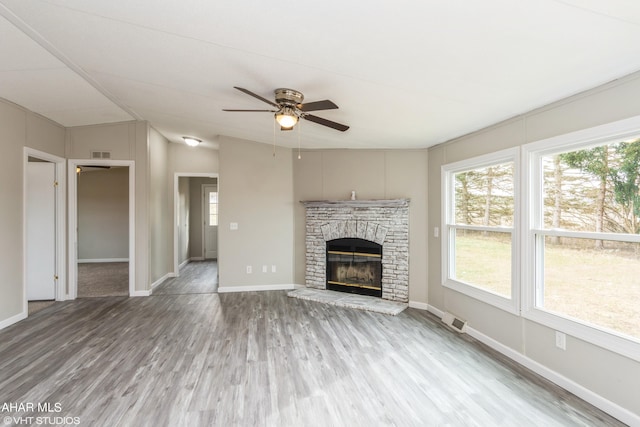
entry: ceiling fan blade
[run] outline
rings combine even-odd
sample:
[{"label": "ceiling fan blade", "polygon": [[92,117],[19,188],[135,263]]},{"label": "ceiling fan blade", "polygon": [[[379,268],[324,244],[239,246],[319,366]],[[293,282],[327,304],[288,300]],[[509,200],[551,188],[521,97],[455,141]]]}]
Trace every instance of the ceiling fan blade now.
[{"label": "ceiling fan blade", "polygon": [[273,106],[273,107],[280,108],[280,106],[272,101],[269,100],[246,89],[239,87],[234,86],[234,88],[242,92],[258,99]]},{"label": "ceiling fan blade", "polygon": [[311,121],[315,123],[329,127],[343,132],[349,129],[349,126],[348,126],[335,122],[316,116],[308,114],[301,116],[307,120]]},{"label": "ceiling fan blade", "polygon": [[309,102],[311,103],[298,104],[297,107],[301,110],[306,112],[307,111],[329,110],[330,109],[338,109],[338,106],[330,100],[321,100],[323,101]]},{"label": "ceiling fan blade", "polygon": [[256,110],[238,109],[224,109],[221,111],[232,112],[277,112],[277,110]]}]

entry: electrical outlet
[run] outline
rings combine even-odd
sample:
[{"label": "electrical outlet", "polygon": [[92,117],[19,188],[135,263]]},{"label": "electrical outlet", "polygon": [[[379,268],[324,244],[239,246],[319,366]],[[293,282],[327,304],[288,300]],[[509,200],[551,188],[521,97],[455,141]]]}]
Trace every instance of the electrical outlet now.
[{"label": "electrical outlet", "polygon": [[435,238],[438,238],[439,236],[439,227],[434,227],[434,229],[433,234]]},{"label": "electrical outlet", "polygon": [[238,230],[238,223],[234,222],[231,222],[230,225],[230,230],[234,230],[232,231]]},{"label": "electrical outlet", "polygon": [[272,265],[271,267],[271,271],[272,273],[276,273],[276,265]]},{"label": "electrical outlet", "polygon": [[556,331],[555,334],[556,347],[557,347],[563,350],[566,350],[566,334],[562,333],[563,332]]},{"label": "electrical outlet", "polygon": [[248,274],[252,274],[252,266],[248,265],[246,267],[246,273]]},{"label": "electrical outlet", "polygon": [[263,273],[267,273],[267,265],[263,265],[262,267],[262,271]]}]

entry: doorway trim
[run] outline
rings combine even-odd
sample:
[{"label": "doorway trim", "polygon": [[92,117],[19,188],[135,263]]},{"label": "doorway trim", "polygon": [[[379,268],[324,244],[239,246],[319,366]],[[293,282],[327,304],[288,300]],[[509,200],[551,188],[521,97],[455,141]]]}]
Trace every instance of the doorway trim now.
[{"label": "doorway trim", "polygon": [[[174,189],[173,196],[174,206],[173,213],[174,235],[174,254],[173,256],[174,264],[172,277],[179,277],[179,270],[180,266],[179,259],[179,226],[178,222],[179,214],[179,177],[194,178],[213,178],[217,179],[218,191],[219,193],[220,186],[219,173],[201,173],[185,172],[181,173],[177,172],[174,175]],[[219,260],[219,253],[218,258]]]},{"label": "doorway trim", "polygon": [[[68,298],[66,291],[66,253],[65,249],[66,245],[65,233],[66,217],[66,176],[65,172],[66,160],[61,157],[28,147],[24,147],[23,152],[24,156],[23,175],[23,209],[24,217],[26,218],[27,184],[28,184],[27,169],[30,156],[31,157],[49,162],[55,164],[55,181],[57,184],[55,187],[55,213],[56,217],[55,224],[56,254],[55,266],[57,279],[55,289],[55,301],[63,301]],[[27,270],[27,239],[26,220],[23,223],[23,310],[26,318],[28,312],[27,285],[26,280]]]},{"label": "doorway trim", "polygon": [[69,225],[68,232],[68,263],[69,299],[77,299],[77,281],[78,277],[77,270],[77,228],[78,224],[77,211],[77,177],[76,168],[81,165],[90,166],[119,166],[128,167],[129,217],[129,230],[128,234],[129,244],[129,296],[135,296],[135,274],[136,270],[135,257],[135,162],[127,160],[68,159],[68,221]]}]

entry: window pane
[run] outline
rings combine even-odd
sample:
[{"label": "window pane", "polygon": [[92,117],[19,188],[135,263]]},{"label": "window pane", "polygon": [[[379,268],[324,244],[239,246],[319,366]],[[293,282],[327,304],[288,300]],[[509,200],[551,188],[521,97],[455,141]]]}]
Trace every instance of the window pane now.
[{"label": "window pane", "polygon": [[456,230],[455,241],[455,279],[506,297],[511,298],[511,233],[469,231],[471,230]]},{"label": "window pane", "polygon": [[630,140],[559,154],[542,157],[544,201],[544,227],[565,229],[576,231],[640,234],[640,140]]},{"label": "window pane", "polygon": [[604,249],[595,249],[601,245],[590,239],[558,238],[546,236],[544,251],[544,282],[542,300],[542,308],[589,323],[614,330],[640,339],[640,244],[610,241],[602,241]]},{"label": "window pane", "polygon": [[500,226],[513,226],[514,194],[513,182],[514,166],[513,162],[500,164],[458,173],[454,175],[455,189],[455,223],[467,225]]},{"label": "window pane", "polygon": [[210,192],[209,195],[209,226],[218,226],[218,220],[217,216],[218,212],[218,192]]}]

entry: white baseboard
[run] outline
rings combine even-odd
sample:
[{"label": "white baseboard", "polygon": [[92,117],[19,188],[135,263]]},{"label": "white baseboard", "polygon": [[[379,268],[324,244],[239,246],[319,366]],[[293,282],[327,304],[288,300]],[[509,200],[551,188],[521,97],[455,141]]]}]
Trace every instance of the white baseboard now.
[{"label": "white baseboard", "polygon": [[151,291],[147,290],[137,290],[130,294],[130,297],[144,297],[149,296],[151,295]]},{"label": "white baseboard", "polygon": [[179,269],[184,267],[186,265],[192,260],[188,258],[189,259],[184,260],[183,262],[179,264]]},{"label": "white baseboard", "polygon": [[293,284],[275,284],[271,285],[266,285],[244,286],[236,286],[218,287],[218,293],[246,292],[262,291],[281,290],[293,290],[296,286]]},{"label": "white baseboard", "polygon": [[444,315],[444,312],[429,304],[415,301],[409,301],[409,307],[430,312],[439,318],[442,319]]},{"label": "white baseboard", "polygon": [[409,301],[408,306],[411,308],[413,308],[421,310],[428,310],[428,304],[420,302],[414,301]]},{"label": "white baseboard", "polygon": [[444,312],[435,307],[431,305],[428,305],[428,311],[436,316],[441,319],[444,317]]},{"label": "white baseboard", "polygon": [[102,258],[98,259],[78,259],[77,262],[80,263],[102,263],[123,262],[129,262],[129,258]]},{"label": "white baseboard", "polygon": [[203,257],[193,257],[189,258],[189,261],[203,261],[206,259]]},{"label": "white baseboard", "polygon": [[571,380],[539,363],[491,338],[472,328],[467,325],[466,332],[472,337],[543,377],[600,409],[621,421],[629,425],[636,425],[640,426],[640,415],[634,413],[610,401],[577,383]]},{"label": "white baseboard", "polygon": [[3,329],[16,323],[27,318],[27,313],[28,312],[24,311],[20,313],[4,320],[0,321],[0,329]]},{"label": "white baseboard", "polygon": [[162,277],[153,283],[152,283],[150,292],[152,293],[154,288],[161,284],[166,280],[171,277],[175,277],[175,274],[173,273],[167,273]]},{"label": "white baseboard", "polygon": [[297,284],[292,285],[294,286],[294,290],[295,289],[307,288],[306,287],[305,285]]},{"label": "white baseboard", "polygon": [[[629,425],[636,425],[640,426],[640,416],[610,401],[577,383],[552,370],[486,335],[472,328],[467,325],[465,330],[467,334],[491,348],[541,376],[593,405],[621,421]],[[428,305],[428,311],[442,319],[445,313],[432,305]]]}]

